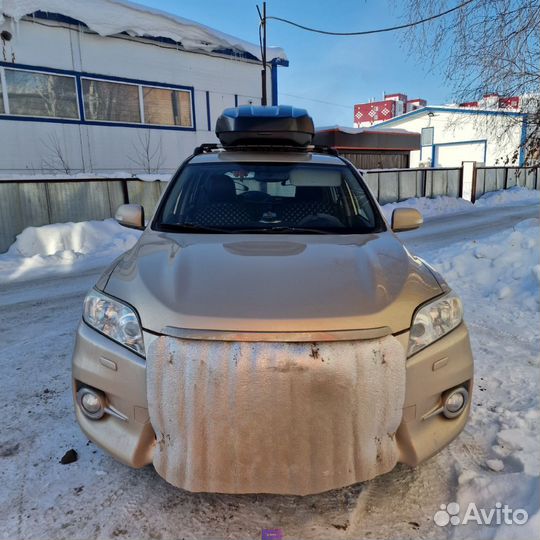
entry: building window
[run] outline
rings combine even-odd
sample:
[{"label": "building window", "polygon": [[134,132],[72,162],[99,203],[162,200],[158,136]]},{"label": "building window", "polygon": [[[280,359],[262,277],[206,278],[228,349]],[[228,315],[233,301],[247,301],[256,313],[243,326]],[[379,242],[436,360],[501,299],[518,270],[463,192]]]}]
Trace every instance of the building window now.
[{"label": "building window", "polygon": [[139,89],[137,85],[128,84],[89,79],[82,79],[82,84],[84,101],[85,119],[90,120],[112,122],[135,123],[141,123],[141,116],[139,98]]},{"label": "building window", "polygon": [[[38,118],[52,118],[68,120],[128,124],[143,126],[160,126],[183,129],[194,129],[195,121],[192,100],[193,92],[191,88],[174,88],[127,80],[108,80],[96,75],[95,77],[47,72],[47,68],[31,70],[0,66],[0,115],[11,115]],[[81,107],[85,111],[80,114]]]},{"label": "building window", "polygon": [[168,125],[186,127],[192,127],[191,100],[191,93],[188,91],[182,91],[152,87],[143,86],[144,122],[146,124]]},{"label": "building window", "polygon": [[421,145],[424,146],[429,146],[433,145],[434,135],[434,128],[432,127],[425,127],[427,128],[422,128],[421,133]]},{"label": "building window", "polygon": [[[77,101],[76,85],[73,77],[10,69],[5,69],[5,77],[10,114],[16,115],[73,119],[79,119]],[[2,112],[5,106],[2,102]]]}]

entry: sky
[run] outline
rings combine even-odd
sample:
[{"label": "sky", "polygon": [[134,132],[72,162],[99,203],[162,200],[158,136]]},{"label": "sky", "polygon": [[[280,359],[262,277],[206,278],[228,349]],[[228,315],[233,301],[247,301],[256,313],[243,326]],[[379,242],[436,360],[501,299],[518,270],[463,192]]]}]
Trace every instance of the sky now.
[{"label": "sky", "polygon": [[[425,98],[432,104],[443,104],[451,101],[451,96],[440,74],[428,72],[429,57],[419,58],[412,55],[401,31],[365,36],[343,37],[320,35],[298,29],[278,21],[269,20],[268,25],[268,45],[284,47],[291,66],[278,68],[279,103],[306,107],[318,126],[339,125],[352,126],[354,104],[383,98],[383,93],[404,93],[411,98]],[[283,17],[308,26],[335,31],[358,31],[401,24],[406,0],[267,0],[267,14]],[[188,18],[254,43],[258,42],[257,0],[136,0],[140,3]]]}]

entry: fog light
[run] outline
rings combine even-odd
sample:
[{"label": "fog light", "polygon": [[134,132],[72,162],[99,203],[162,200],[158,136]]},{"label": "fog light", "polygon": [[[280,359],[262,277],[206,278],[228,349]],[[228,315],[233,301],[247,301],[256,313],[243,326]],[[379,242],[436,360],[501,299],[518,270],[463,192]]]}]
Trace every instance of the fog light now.
[{"label": "fog light", "polygon": [[468,400],[468,394],[467,390],[463,387],[459,387],[449,392],[444,399],[443,404],[443,413],[445,417],[449,418],[453,418],[458,416],[463,411],[467,404]]},{"label": "fog light", "polygon": [[104,396],[99,392],[87,387],[81,387],[77,393],[77,401],[83,413],[88,417],[92,419],[100,419],[105,413],[106,404]]}]

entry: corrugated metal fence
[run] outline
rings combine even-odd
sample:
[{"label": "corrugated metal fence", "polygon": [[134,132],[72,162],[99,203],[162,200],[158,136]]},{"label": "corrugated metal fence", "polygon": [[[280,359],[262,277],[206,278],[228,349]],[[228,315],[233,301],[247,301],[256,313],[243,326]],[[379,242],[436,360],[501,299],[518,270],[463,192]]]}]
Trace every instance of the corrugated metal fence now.
[{"label": "corrugated metal fence", "polygon": [[[39,226],[52,223],[106,219],[114,216],[117,207],[128,202],[144,205],[147,216],[151,216],[160,197],[167,184],[163,182],[148,182],[135,179],[81,179],[74,180],[34,180],[0,181],[0,253],[6,251],[21,231],[28,226]],[[412,169],[371,170],[365,173],[366,181],[381,204],[400,201],[415,197],[433,197],[441,195],[456,197],[463,197],[463,168],[422,168]],[[540,189],[538,167],[519,168],[515,167],[478,167],[473,170],[471,199],[476,199],[486,192],[518,186]]]},{"label": "corrugated metal fence", "polygon": [[476,167],[473,179],[474,200],[488,192],[511,188],[515,186],[524,187],[531,189],[540,189],[540,176],[539,167],[505,167],[483,166],[481,167]]},{"label": "corrugated metal fence", "polygon": [[367,171],[366,177],[367,183],[381,205],[417,197],[433,197],[443,195],[454,197],[462,197],[463,173],[462,168],[421,168],[415,169],[375,170]]}]

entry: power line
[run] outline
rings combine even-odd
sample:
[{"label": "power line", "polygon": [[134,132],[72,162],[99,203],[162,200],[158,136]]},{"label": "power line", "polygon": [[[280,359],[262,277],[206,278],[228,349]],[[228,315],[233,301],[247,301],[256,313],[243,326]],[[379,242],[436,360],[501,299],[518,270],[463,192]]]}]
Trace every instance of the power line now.
[{"label": "power line", "polygon": [[437,14],[414,22],[392,27],[356,32],[335,32],[322,30],[309,27],[300,24],[280,17],[272,16],[266,16],[267,20],[271,19],[283,22],[307,31],[329,35],[344,36],[365,35],[388,32],[415,26],[442,17],[459,9],[475,1],[476,0],[466,0],[460,4],[443,12]]},{"label": "power line", "polygon": [[327,101],[296,95],[291,94],[283,93],[280,92],[280,95],[294,98],[299,99],[325,104],[349,109],[353,107],[352,105],[345,105]]}]

